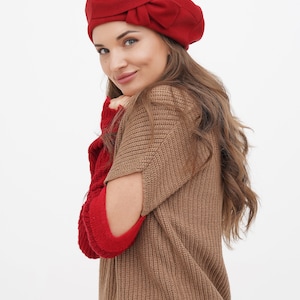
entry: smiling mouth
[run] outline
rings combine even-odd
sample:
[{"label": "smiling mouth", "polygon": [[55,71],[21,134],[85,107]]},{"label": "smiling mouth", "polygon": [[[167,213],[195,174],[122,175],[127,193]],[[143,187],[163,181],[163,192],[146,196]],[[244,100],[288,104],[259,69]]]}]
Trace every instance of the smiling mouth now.
[{"label": "smiling mouth", "polygon": [[117,82],[120,84],[124,84],[130,82],[135,76],[137,72],[135,70],[134,72],[130,72],[130,73],[123,74],[117,78]]}]

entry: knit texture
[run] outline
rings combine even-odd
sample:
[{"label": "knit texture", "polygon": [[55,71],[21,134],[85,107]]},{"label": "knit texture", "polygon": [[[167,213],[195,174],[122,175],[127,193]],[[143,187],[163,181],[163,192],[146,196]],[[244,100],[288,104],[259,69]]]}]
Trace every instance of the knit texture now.
[{"label": "knit texture", "polygon": [[206,145],[199,140],[197,142],[198,155],[194,162],[194,173],[186,166],[192,143],[196,143],[191,128],[187,122],[183,122],[177,108],[187,110],[191,121],[198,117],[192,98],[177,89],[166,86],[153,88],[149,100],[152,104],[154,132],[153,138],[147,112],[141,104],[126,118],[126,112],[120,124],[116,140],[114,161],[105,181],[109,181],[122,176],[141,171],[143,179],[143,203],[142,214],[147,216],[133,245],[119,256],[112,259],[101,259],[100,272],[100,300],[205,300],[230,299],[230,289],[222,255],[222,229],[221,225],[223,192],[222,187],[220,165],[220,153],[214,133],[207,134],[214,151],[209,164],[202,168],[209,154]]}]

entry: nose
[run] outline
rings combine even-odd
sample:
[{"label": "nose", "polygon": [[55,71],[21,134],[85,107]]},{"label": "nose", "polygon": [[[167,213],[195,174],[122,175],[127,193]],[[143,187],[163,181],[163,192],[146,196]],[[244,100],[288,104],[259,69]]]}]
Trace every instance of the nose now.
[{"label": "nose", "polygon": [[115,72],[125,67],[126,67],[127,63],[126,55],[125,55],[124,51],[116,49],[110,52],[110,60],[109,65],[111,72]]}]

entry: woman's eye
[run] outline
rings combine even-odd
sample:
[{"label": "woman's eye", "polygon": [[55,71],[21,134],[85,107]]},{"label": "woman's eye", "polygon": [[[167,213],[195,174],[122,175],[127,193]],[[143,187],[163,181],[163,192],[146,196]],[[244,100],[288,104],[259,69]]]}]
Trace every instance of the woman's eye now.
[{"label": "woman's eye", "polygon": [[137,42],[137,39],[131,38],[132,39],[128,39],[124,42],[125,46],[129,46]]},{"label": "woman's eye", "polygon": [[109,52],[109,50],[105,48],[101,48],[97,49],[97,52],[101,55],[105,54]]}]

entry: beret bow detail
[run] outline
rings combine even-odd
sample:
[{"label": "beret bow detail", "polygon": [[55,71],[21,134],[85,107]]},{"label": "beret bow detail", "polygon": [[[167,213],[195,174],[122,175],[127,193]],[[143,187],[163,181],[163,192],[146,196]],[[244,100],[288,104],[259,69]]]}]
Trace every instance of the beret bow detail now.
[{"label": "beret bow detail", "polygon": [[147,3],[129,11],[126,18],[126,22],[129,23],[147,27],[154,21],[158,25],[165,29],[169,28],[173,25],[176,20],[178,16],[180,11],[180,7],[176,4],[169,1],[152,0]]}]

